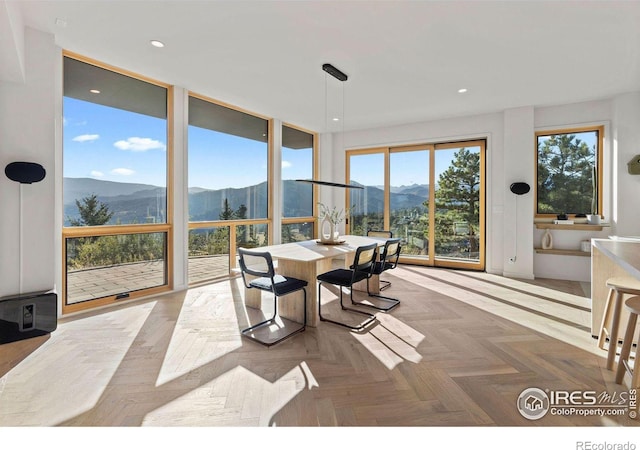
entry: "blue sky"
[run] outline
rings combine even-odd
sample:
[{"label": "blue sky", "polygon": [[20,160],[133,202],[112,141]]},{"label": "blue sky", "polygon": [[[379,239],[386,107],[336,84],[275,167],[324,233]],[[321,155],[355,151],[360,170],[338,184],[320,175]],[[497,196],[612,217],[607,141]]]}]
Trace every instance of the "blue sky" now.
[{"label": "blue sky", "polygon": [[[64,176],[77,178],[86,177],[117,182],[140,183],[166,187],[166,120],[65,97],[64,104]],[[243,187],[266,181],[266,144],[251,140],[190,126],[189,131],[189,186],[216,189],[228,187]],[[284,179],[311,178],[311,152],[284,148],[283,152],[282,175]]]},{"label": "blue sky", "polygon": [[[429,159],[427,151],[411,151],[407,152],[395,152],[390,155],[390,186],[406,186],[414,184],[429,184]],[[383,154],[356,155],[352,158],[350,164],[350,180],[366,185],[380,186],[384,184],[384,159]],[[437,180],[441,172],[447,169],[451,163],[454,153],[460,149],[455,149],[438,150],[435,154],[435,176]],[[471,147],[468,149],[478,151],[477,147]]]},{"label": "blue sky", "polygon": [[[166,120],[65,97],[64,104],[64,176],[77,178],[86,177],[117,182],[140,183],[166,187]],[[189,187],[199,187],[208,189],[237,188],[257,184],[267,180],[267,155],[265,143],[190,126],[188,134],[189,148]],[[391,154],[391,186],[427,184],[428,176],[428,163],[426,152],[406,152]],[[355,157],[351,164],[351,179],[366,185],[383,185],[383,156],[378,154]],[[301,151],[283,148],[282,159],[282,179],[311,179],[311,150]],[[436,156],[436,176],[449,165],[453,151],[437,151]]]},{"label": "blue sky", "polygon": [[64,144],[64,176],[77,178],[84,177],[120,182],[141,183],[166,187],[166,121],[148,116],[65,97],[63,106],[64,124],[63,140]]}]

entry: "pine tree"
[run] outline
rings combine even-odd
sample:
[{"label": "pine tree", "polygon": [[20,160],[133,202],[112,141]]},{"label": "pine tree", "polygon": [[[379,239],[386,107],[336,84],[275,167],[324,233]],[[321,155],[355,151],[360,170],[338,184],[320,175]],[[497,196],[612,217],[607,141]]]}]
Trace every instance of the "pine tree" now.
[{"label": "pine tree", "polygon": [[574,134],[562,134],[560,135],[551,135],[546,139],[538,141],[538,167],[537,180],[538,212],[555,214],[564,213],[589,213],[594,212],[593,184],[593,170],[596,151],[595,147],[591,148]]},{"label": "pine tree", "polygon": [[73,226],[98,226],[107,224],[114,214],[109,209],[108,205],[98,200],[96,193],[80,200],[75,201],[79,211],[80,217],[79,219],[69,219],[70,224]]}]

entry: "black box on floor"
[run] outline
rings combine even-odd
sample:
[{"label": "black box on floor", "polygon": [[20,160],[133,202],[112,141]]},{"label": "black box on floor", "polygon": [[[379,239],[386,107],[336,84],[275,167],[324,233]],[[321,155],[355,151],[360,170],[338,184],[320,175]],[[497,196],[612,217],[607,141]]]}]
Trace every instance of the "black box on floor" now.
[{"label": "black box on floor", "polygon": [[2,344],[44,335],[56,330],[57,326],[57,294],[50,292],[40,292],[0,298],[0,344]]}]

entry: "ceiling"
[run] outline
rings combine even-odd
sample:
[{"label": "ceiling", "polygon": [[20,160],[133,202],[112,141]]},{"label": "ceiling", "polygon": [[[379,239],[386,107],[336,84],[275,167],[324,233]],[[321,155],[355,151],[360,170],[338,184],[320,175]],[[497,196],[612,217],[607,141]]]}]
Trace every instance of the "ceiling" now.
[{"label": "ceiling", "polygon": [[[640,90],[640,1],[442,1],[178,1],[20,0],[21,17],[25,25],[54,34],[59,47],[258,113],[322,133],[334,126],[324,115],[329,103],[344,104],[345,118],[339,125],[341,130],[359,129],[500,111],[521,106],[542,106],[608,98],[616,94]],[[350,77],[344,84],[324,74],[322,63],[331,63]],[[153,47],[148,43],[154,38],[166,43],[163,49]],[[469,90],[462,95],[457,92],[461,87]]]}]

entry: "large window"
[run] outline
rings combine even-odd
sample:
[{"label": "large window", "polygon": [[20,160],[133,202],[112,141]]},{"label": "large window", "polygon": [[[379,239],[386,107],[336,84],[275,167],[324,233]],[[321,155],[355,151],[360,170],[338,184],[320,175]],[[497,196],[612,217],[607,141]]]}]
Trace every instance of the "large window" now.
[{"label": "large window", "polygon": [[189,220],[189,284],[197,283],[228,275],[230,269],[236,266],[237,248],[265,245],[269,242],[269,228],[271,155],[269,141],[270,120],[225,106],[194,94],[189,95],[188,158]]},{"label": "large window", "polygon": [[282,180],[282,228],[281,239],[283,243],[312,239],[315,235],[315,222],[314,218],[317,208],[315,204],[315,185],[295,180],[306,180],[315,178],[315,135],[288,125],[282,125],[282,164],[281,168]]},{"label": "large window", "polygon": [[350,233],[364,235],[370,229],[382,229],[389,230],[402,241],[401,261],[418,264],[484,270],[484,164],[485,140],[347,151],[347,179],[353,184],[364,185],[364,189],[350,189],[346,199],[351,208],[348,227]]},{"label": "large window", "polygon": [[101,305],[116,300],[168,289],[171,283],[167,248],[171,238],[167,176],[171,153],[168,142],[169,128],[170,86],[127,73],[88,59],[65,53],[64,59],[63,138],[63,230],[65,273],[63,312],[70,312],[94,305],[97,300]]},{"label": "large window", "polygon": [[536,216],[555,216],[559,214],[575,215],[580,214],[602,214],[602,166],[603,126],[536,132],[536,169],[537,173],[536,196]]}]

